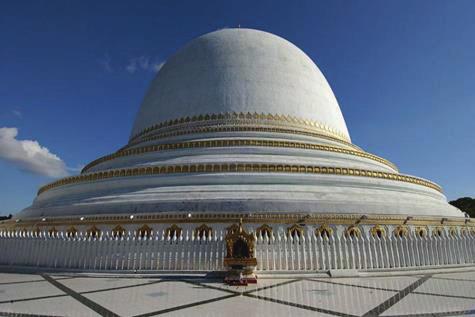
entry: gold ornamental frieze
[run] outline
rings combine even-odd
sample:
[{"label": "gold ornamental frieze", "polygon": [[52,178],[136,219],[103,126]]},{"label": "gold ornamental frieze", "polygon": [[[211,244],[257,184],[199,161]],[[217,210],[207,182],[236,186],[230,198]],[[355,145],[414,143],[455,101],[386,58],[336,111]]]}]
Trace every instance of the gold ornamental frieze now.
[{"label": "gold ornamental frieze", "polygon": [[[113,236],[126,233],[124,226],[135,226],[132,230],[136,235],[151,234],[152,230],[156,225],[163,224],[168,225],[166,230],[167,234],[180,236],[182,229],[175,224],[191,225],[195,227],[195,236],[200,230],[203,235],[209,237],[212,233],[214,224],[233,224],[226,229],[227,233],[237,232],[240,228],[235,224],[239,219],[247,224],[262,225],[256,229],[256,235],[272,236],[272,227],[276,225],[293,226],[288,227],[292,235],[297,234],[297,230],[302,232],[303,228],[294,223],[301,223],[302,215],[277,213],[273,214],[237,214],[233,213],[225,214],[195,214],[190,218],[188,214],[182,215],[159,214],[137,215],[132,220],[129,215],[119,216],[89,216],[83,220],[76,217],[66,217],[49,218],[38,224],[39,219],[25,219],[20,222],[9,220],[0,222],[0,230],[12,232],[47,232],[51,229],[64,232],[66,237],[76,236],[79,231],[88,229],[109,228]],[[413,219],[411,226],[404,224],[405,220],[400,217],[387,217],[375,215],[366,219],[361,225],[369,227],[370,233],[378,234],[376,229],[385,226],[394,226],[393,233],[394,237],[408,237],[412,228],[417,235],[420,228],[424,228],[426,234],[429,227],[435,228],[440,227],[440,218],[427,218]],[[334,231],[333,226],[342,225],[348,228],[355,227],[358,217],[357,215],[350,215],[346,217],[330,214],[307,214],[304,223],[315,227],[314,233],[318,236],[332,236]],[[455,218],[447,220],[447,229],[450,234],[475,234],[475,224],[462,219]]]},{"label": "gold ornamental frieze", "polygon": [[202,164],[166,165],[150,167],[132,168],[116,169],[92,173],[87,173],[61,179],[39,188],[38,195],[48,190],[61,186],[106,179],[117,178],[155,175],[178,174],[213,173],[280,173],[303,174],[338,175],[346,176],[363,177],[405,182],[423,186],[442,192],[442,189],[435,183],[422,179],[416,177],[379,171],[352,168],[328,166],[299,165],[279,164],[227,163],[219,164],[208,163]]},{"label": "gold ornamental frieze", "polygon": [[167,130],[193,126],[193,124],[218,126],[223,125],[230,125],[257,124],[262,126],[269,125],[276,125],[292,127],[297,127],[323,133],[346,142],[350,142],[346,134],[320,122],[298,118],[293,116],[287,115],[256,113],[244,113],[226,112],[228,113],[208,114],[183,117],[165,121],[149,127],[134,135],[130,140],[129,144],[134,142],[141,138],[155,132],[161,132],[166,129]]},{"label": "gold ornamental frieze", "polygon": [[254,132],[277,133],[315,137],[337,142],[357,150],[362,150],[358,146],[340,139],[333,137],[333,136],[311,131],[287,128],[275,127],[269,127],[254,125],[242,125],[238,126],[209,126],[190,128],[183,129],[175,131],[166,131],[142,138],[138,141],[130,142],[118,151],[124,150],[142,143],[154,141],[162,139],[184,135],[211,133],[234,132]]},{"label": "gold ornamental frieze", "polygon": [[392,163],[385,159],[363,151],[351,150],[340,147],[327,145],[299,142],[293,142],[274,140],[250,139],[218,139],[220,140],[194,141],[166,144],[162,144],[133,148],[125,150],[120,150],[115,153],[105,156],[93,161],[84,167],[81,173],[85,173],[91,168],[101,163],[112,160],[117,158],[156,152],[183,149],[206,148],[216,148],[239,147],[247,146],[260,147],[273,147],[299,149],[323,151],[351,155],[370,159],[386,165],[397,171],[397,167]]}]

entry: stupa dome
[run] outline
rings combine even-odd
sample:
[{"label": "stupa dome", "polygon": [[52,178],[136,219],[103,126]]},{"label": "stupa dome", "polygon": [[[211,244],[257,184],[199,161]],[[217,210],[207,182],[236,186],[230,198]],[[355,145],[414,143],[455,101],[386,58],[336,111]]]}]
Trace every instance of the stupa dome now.
[{"label": "stupa dome", "polygon": [[266,32],[249,29],[223,29],[196,38],[170,58],[160,70],[151,84],[140,108],[132,130],[131,137],[160,122],[194,115],[228,113],[251,113],[278,115],[286,115],[319,123],[324,127],[345,139],[350,139],[344,119],[337,101],[325,77],[312,60],[300,49],[285,39]]},{"label": "stupa dome", "polygon": [[192,41],[170,58],[159,71],[150,86],[137,115],[128,143],[116,152],[89,163],[78,176],[67,177],[42,187],[32,205],[16,215],[21,218],[142,213],[163,214],[211,213],[215,215],[262,213],[271,215],[304,213],[315,216],[336,217],[343,214],[358,218],[362,215],[380,216],[463,217],[461,212],[448,204],[439,186],[429,181],[400,173],[394,164],[380,157],[366,152],[352,143],[338,103],[326,79],[310,58],[292,43],[270,33],[247,29],[225,29],[206,34]]}]

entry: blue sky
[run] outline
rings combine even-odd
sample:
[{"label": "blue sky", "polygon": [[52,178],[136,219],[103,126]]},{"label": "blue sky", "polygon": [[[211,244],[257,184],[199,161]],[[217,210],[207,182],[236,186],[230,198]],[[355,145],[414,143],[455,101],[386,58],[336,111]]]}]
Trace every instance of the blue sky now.
[{"label": "blue sky", "polygon": [[100,156],[111,153],[126,143],[138,107],[156,68],[178,49],[196,36],[222,28],[239,26],[264,30],[286,38],[304,50],[317,64],[329,81],[339,101],[354,143],[397,164],[402,172],[427,178],[441,184],[449,199],[465,196],[475,196],[475,34],[475,1],[134,1],[3,1],[0,10],[0,127],[0,131],[24,151],[33,150],[45,159],[51,170],[46,177],[44,165],[32,166],[21,152],[15,154],[0,140],[0,214],[13,213],[31,204],[39,186],[64,173],[77,173],[77,169]]}]

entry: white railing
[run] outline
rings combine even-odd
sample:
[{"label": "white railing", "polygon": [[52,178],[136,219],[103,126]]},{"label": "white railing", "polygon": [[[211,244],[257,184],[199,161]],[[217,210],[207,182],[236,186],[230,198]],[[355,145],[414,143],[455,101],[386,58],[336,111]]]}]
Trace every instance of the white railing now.
[{"label": "white railing", "polygon": [[464,265],[475,263],[475,237],[470,235],[421,237],[414,235],[407,237],[379,237],[370,235],[366,237],[322,237],[311,234],[300,237],[289,237],[284,234],[275,236],[258,236],[256,245],[257,271],[322,271],[344,269],[366,270],[407,268],[435,266]]},{"label": "white railing", "polygon": [[198,238],[191,237],[188,233],[183,237],[157,235],[153,234],[149,237],[141,238],[129,233],[122,237],[111,237],[107,235],[96,238],[86,237],[80,235],[72,238],[59,234],[52,237],[46,233],[32,234],[14,234],[0,233],[0,265],[41,267],[50,268],[99,271],[103,270],[112,271],[118,270],[147,271],[202,271],[206,272],[224,270],[223,263],[225,249],[222,237]]},{"label": "white railing", "polygon": [[[53,237],[46,233],[12,233],[0,232],[0,265],[39,267],[76,270],[109,271],[195,271],[207,272],[224,270],[223,261],[226,251],[223,232],[208,238],[195,238],[187,233],[179,237],[168,237],[163,233],[141,238],[130,232],[122,237],[112,237],[107,234],[94,238],[82,236],[67,237],[60,232]],[[300,237],[289,237],[283,233],[277,236],[256,236],[255,253],[258,271],[304,271],[311,272],[344,269],[366,270],[457,265],[465,265],[475,263],[475,237],[468,235],[455,236],[421,237],[413,235],[409,237],[341,237],[322,237],[311,234]]]}]

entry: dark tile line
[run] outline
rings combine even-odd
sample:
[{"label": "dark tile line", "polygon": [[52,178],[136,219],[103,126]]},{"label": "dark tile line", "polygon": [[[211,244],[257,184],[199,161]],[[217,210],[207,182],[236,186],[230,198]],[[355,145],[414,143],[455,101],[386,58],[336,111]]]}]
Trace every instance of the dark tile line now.
[{"label": "dark tile line", "polygon": [[303,279],[293,279],[287,281],[271,285],[265,286],[260,288],[249,290],[242,292],[216,286],[209,285],[205,283],[195,281],[187,280],[183,280],[182,282],[188,283],[194,285],[212,289],[226,292],[234,294],[239,294],[239,295],[252,293],[281,286],[293,283],[301,280]]},{"label": "dark tile line", "polygon": [[113,317],[120,317],[116,314],[102,306],[98,304],[83,296],[50,277],[50,276],[46,274],[40,275],[47,281],[51,284],[72,297],[84,305],[93,310],[102,316]]},{"label": "dark tile line", "polygon": [[79,294],[87,294],[103,292],[117,290],[131,288],[139,287],[144,286],[166,282],[171,281],[169,280],[156,280],[158,281],[148,282],[140,284],[129,285],[114,287],[103,289],[91,290],[89,291],[79,292]]},{"label": "dark tile line", "polygon": [[432,276],[426,275],[408,286],[396,294],[363,315],[363,317],[378,316],[385,311],[397,303],[425,282]]},{"label": "dark tile line", "polygon": [[30,301],[46,299],[62,297],[70,296],[66,294],[59,294],[57,295],[52,295],[35,297],[27,298],[23,298],[8,300],[0,301],[0,304],[11,303],[22,302],[26,301]]},{"label": "dark tile line", "polygon": [[247,291],[242,294],[247,294],[254,293],[260,291],[269,289],[285,285],[294,283],[300,281],[304,280],[300,278],[296,278],[298,279],[294,279],[279,283],[266,286],[252,290]]},{"label": "dark tile line", "polygon": [[453,281],[470,282],[475,283],[475,280],[460,279],[456,278],[449,278],[433,276],[432,279],[448,280]]},{"label": "dark tile line", "polygon": [[44,282],[45,282],[44,279],[39,279],[37,280],[32,280],[22,281],[6,282],[1,282],[0,285],[18,284],[27,283]]},{"label": "dark tile line", "polygon": [[[111,288],[93,290],[82,292],[77,292],[82,295],[85,294],[97,293],[114,290],[144,286],[148,285],[155,284],[167,281],[172,281],[170,280],[158,280],[160,281],[156,281],[140,284],[130,285]],[[42,296],[36,297],[24,298],[1,301],[0,300],[0,304],[9,303],[39,300],[52,298],[70,296],[66,294],[59,294],[57,295]],[[44,279],[43,282],[47,282]]]},{"label": "dark tile line", "polygon": [[414,294],[431,296],[434,296],[450,298],[470,299],[474,301],[475,297],[471,296],[456,295],[444,294],[436,294],[438,293],[423,292],[415,291],[411,293]]},{"label": "dark tile line", "polygon": [[65,273],[53,273],[49,272],[49,274],[56,276],[61,276],[73,278],[78,278],[99,279],[107,279],[111,278],[118,279],[152,279],[157,277],[144,277],[140,276],[124,275],[122,276],[118,274],[122,274],[120,273],[116,273],[113,275],[108,276],[106,272],[104,275],[101,275],[101,271],[97,272],[97,275],[92,275],[96,272],[91,272],[91,276],[90,274],[89,276],[86,270],[81,272],[73,273],[69,274]]},{"label": "dark tile line", "polygon": [[317,279],[309,278],[305,280],[311,281],[324,283],[337,285],[344,286],[354,287],[359,288],[377,290],[395,292],[399,292],[399,290],[395,289],[391,289],[374,287],[362,285],[351,284],[339,282],[336,282],[328,280],[323,280]]},{"label": "dark tile line", "polygon": [[300,304],[281,300],[262,296],[253,294],[246,293],[248,294],[243,294],[243,295],[248,297],[266,301],[271,301],[269,302],[277,303],[289,306],[303,309],[316,312],[334,315],[336,316],[347,317],[357,317],[354,315],[352,315],[334,311],[326,309]]},{"label": "dark tile line", "polygon": [[252,293],[277,287],[297,282],[303,279],[294,279],[275,284],[262,287],[257,289],[245,291],[245,292],[236,291],[206,284],[201,282],[189,280],[178,280],[178,281],[201,287],[229,293],[231,294],[213,299],[175,307],[167,309],[149,313],[136,316],[134,317],[146,317],[166,313],[173,311],[196,306],[200,305],[204,305],[209,303],[234,297],[243,295],[252,298],[256,299],[260,299],[268,301],[278,302],[281,304],[296,307],[313,311],[331,314],[339,316],[352,316],[332,311],[293,303],[284,301],[280,301],[265,297],[253,294]]},{"label": "dark tile line", "polygon": [[[0,283],[0,286],[3,285],[22,284],[25,283],[32,283],[41,282],[45,282],[44,278],[39,280],[32,280],[26,281],[8,282],[4,282]],[[58,278],[55,280],[62,280],[69,279],[73,279],[73,277],[65,277],[63,278]]]},{"label": "dark tile line", "polygon": [[20,313],[2,312],[0,312],[0,316],[9,317],[60,317],[62,316],[44,315],[34,314]]},{"label": "dark tile line", "polygon": [[230,290],[231,289],[222,288],[215,286],[209,285],[205,283],[195,281],[187,280],[180,280],[180,282],[181,282],[193,285],[220,291],[237,295],[241,295],[241,292]]},{"label": "dark tile line", "polygon": [[447,312],[443,312],[423,313],[412,314],[400,315],[390,315],[384,317],[434,317],[438,317],[453,316],[462,315],[475,314],[475,309],[473,310],[466,310]]},{"label": "dark tile line", "polygon": [[[145,280],[156,279],[169,279],[173,280],[186,278],[191,279],[200,279],[207,278],[205,274],[199,275],[188,274],[184,273],[179,275],[164,275],[158,271],[160,273],[152,273],[156,271],[148,271],[133,272],[124,273],[120,270],[115,270],[113,271],[108,271],[104,272],[100,271],[96,271],[92,272],[84,271],[73,273],[54,273],[48,272],[52,276],[58,276],[72,278],[104,279],[141,279]],[[171,270],[166,272],[173,273]]]},{"label": "dark tile line", "polygon": [[[175,311],[184,309],[197,306],[203,305],[223,300],[234,297],[240,296],[240,294],[229,294],[231,295],[227,295],[210,299],[206,300],[178,306],[161,310],[156,311],[143,314],[134,316],[135,317],[147,317],[159,315],[169,313]],[[239,307],[235,308],[239,310]]]}]

